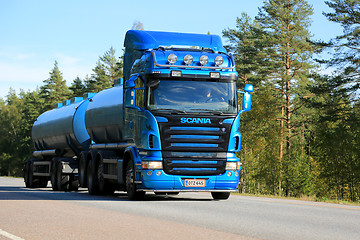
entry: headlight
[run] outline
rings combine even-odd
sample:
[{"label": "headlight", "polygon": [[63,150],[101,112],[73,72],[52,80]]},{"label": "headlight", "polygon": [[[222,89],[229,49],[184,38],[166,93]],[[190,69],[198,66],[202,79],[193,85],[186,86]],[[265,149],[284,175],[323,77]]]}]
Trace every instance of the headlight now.
[{"label": "headlight", "polygon": [[221,56],[217,56],[215,59],[215,65],[218,66],[222,65],[223,63],[223,57]]},{"label": "headlight", "polygon": [[241,163],[239,162],[227,162],[226,165],[226,170],[233,171],[240,170]]},{"label": "headlight", "polygon": [[208,62],[208,56],[204,55],[203,54],[200,58],[200,60],[199,60],[201,65],[203,66],[207,64]]},{"label": "headlight", "polygon": [[190,65],[193,61],[193,57],[192,56],[188,54],[188,56],[187,54],[184,58],[184,62],[186,65]]},{"label": "headlight", "polygon": [[142,169],[161,169],[163,168],[162,161],[143,161],[142,164]]},{"label": "headlight", "polygon": [[167,61],[171,64],[175,64],[177,60],[177,56],[174,54],[170,54],[167,59],[169,60]]}]

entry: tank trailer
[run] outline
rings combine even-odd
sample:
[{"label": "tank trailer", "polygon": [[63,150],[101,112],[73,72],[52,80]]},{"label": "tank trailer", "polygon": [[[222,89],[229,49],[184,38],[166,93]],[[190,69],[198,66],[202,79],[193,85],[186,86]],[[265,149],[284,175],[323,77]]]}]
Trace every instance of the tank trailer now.
[{"label": "tank trailer", "polygon": [[[125,78],[115,80],[114,86],[97,93],[88,93],[81,97],[76,97],[58,104],[51,110],[39,115],[32,128],[32,137],[36,151],[33,152],[34,158],[25,160],[24,177],[26,187],[46,187],[50,179],[53,191],[76,191],[80,187],[87,188],[90,195],[104,195],[113,194],[115,190],[126,191],[129,199],[142,199],[148,191],[157,194],[177,194],[181,192],[210,192],[214,199],[227,199],[231,191],[235,191],[239,183],[241,163],[236,154],[241,148],[240,117],[242,113],[251,110],[251,93],[254,87],[249,84],[245,85],[244,91],[237,90],[236,83],[238,76],[232,55],[227,53],[218,35],[210,35],[131,30],[126,33],[124,44],[125,49],[123,73]],[[238,104],[239,95],[242,103]]]}]

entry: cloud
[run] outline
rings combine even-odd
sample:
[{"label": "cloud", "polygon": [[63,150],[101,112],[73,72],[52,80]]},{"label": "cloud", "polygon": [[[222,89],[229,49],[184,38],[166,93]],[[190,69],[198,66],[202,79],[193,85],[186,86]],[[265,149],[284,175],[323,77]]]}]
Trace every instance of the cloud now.
[{"label": "cloud", "polygon": [[72,65],[77,63],[81,61],[79,60],[81,59],[70,56],[68,56],[64,54],[60,53],[56,53],[55,56],[55,57],[58,61],[60,63],[66,65]]},{"label": "cloud", "polygon": [[14,60],[27,60],[35,57],[35,54],[16,54],[18,55],[14,55]]}]

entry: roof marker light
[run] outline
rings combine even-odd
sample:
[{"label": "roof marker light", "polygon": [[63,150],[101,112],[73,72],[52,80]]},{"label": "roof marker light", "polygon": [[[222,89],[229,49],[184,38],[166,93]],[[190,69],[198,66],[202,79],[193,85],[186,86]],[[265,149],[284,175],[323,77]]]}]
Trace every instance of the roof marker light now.
[{"label": "roof marker light", "polygon": [[200,58],[200,60],[199,60],[201,65],[203,66],[207,64],[209,59],[208,58],[206,55],[202,55]]},{"label": "roof marker light", "polygon": [[171,65],[175,64],[177,60],[177,56],[174,54],[170,54],[167,59],[168,61]]},{"label": "roof marker light", "polygon": [[215,59],[215,65],[218,66],[222,65],[224,60],[223,61],[223,57],[221,56],[217,56]]},{"label": "roof marker light", "polygon": [[186,65],[190,65],[193,61],[193,57],[191,55],[187,54],[184,58],[184,62]]}]

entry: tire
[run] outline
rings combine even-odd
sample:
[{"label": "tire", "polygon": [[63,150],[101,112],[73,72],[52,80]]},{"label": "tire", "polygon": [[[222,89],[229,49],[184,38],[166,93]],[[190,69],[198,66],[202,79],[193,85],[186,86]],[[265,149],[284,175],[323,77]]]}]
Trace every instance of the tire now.
[{"label": "tire", "polygon": [[128,197],[131,200],[140,200],[144,199],[145,195],[145,192],[141,191],[137,191],[136,187],[134,170],[134,166],[133,161],[129,161],[127,165],[126,172],[126,189]]},{"label": "tire", "polygon": [[80,187],[87,187],[87,156],[87,152],[81,152],[79,159],[79,183]]},{"label": "tire", "polygon": [[230,194],[230,192],[211,192],[211,194],[213,198],[213,199],[218,200],[225,200],[229,198]]},{"label": "tire", "polygon": [[29,166],[28,169],[28,184],[29,188],[34,188],[38,187],[38,182],[37,182],[35,177],[33,175],[33,161],[29,161],[28,166]]},{"label": "tire", "polygon": [[91,159],[88,164],[87,171],[87,183],[88,191],[90,195],[95,195],[99,194],[99,184],[97,172],[95,168],[96,168],[95,160]]},{"label": "tire", "polygon": [[57,187],[59,191],[65,191],[69,190],[69,186],[70,176],[67,174],[63,174],[62,171],[62,162],[60,159],[57,163],[57,170],[56,175]]},{"label": "tire", "polygon": [[58,190],[57,175],[57,166],[58,162],[57,160],[53,160],[51,164],[51,168],[50,175],[51,175],[50,179],[52,187],[53,192],[54,191],[58,191],[59,189]]},{"label": "tire", "polygon": [[29,180],[29,171],[30,167],[29,164],[31,163],[27,160],[24,167],[24,178],[25,186],[26,188],[30,188],[31,186],[31,184]]}]

